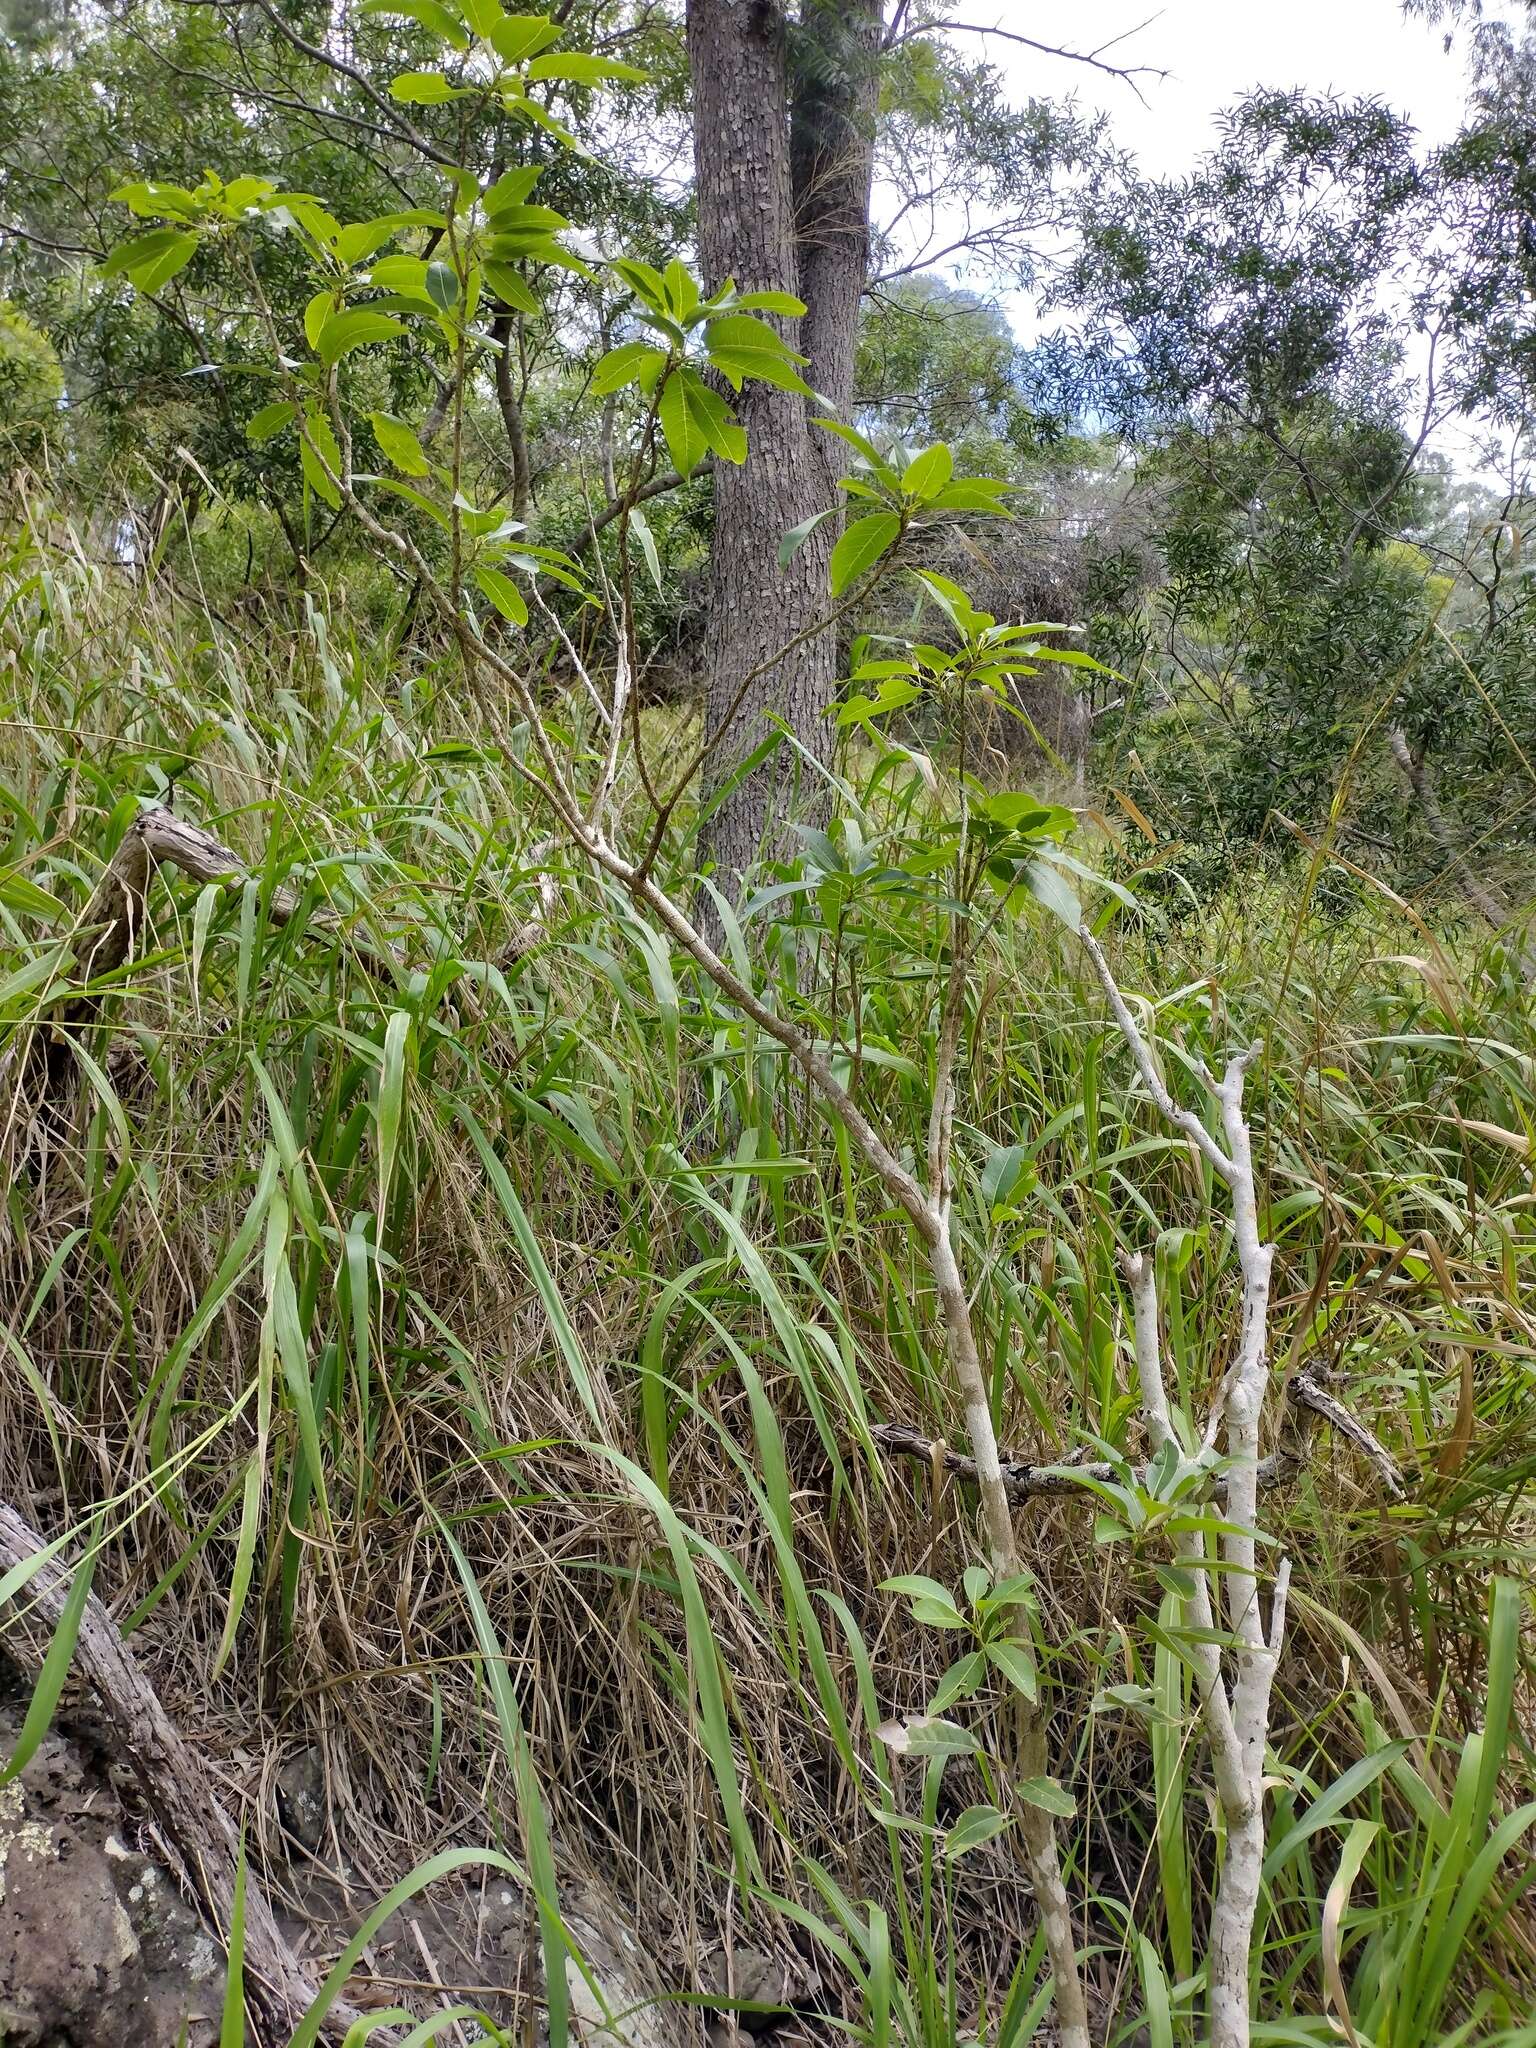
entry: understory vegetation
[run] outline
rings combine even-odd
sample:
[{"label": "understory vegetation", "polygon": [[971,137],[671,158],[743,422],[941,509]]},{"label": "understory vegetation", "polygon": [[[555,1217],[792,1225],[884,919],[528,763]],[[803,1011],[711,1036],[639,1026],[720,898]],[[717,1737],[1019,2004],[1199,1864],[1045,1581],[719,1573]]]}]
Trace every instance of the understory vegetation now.
[{"label": "understory vegetation", "polygon": [[[1292,2044],[1536,2048],[1531,1481],[1536,1477],[1536,971],[1530,938],[1533,614],[1520,322],[1490,313],[1518,262],[1495,206],[1536,55],[1488,43],[1460,159],[1423,163],[1381,111],[1255,95],[1189,186],[1139,184],[1075,110],[1011,110],[922,10],[807,4],[768,125],[834,185],[867,129],[859,261],[829,282],[782,222],[789,275],[707,267],[737,233],[710,96],[763,60],[720,7],[625,8],[510,16],[493,0],[363,7],[348,44],[264,4],[180,20],[188,106],[156,125],[132,8],[66,58],[45,22],[6,53],[46,109],[5,171],[18,302],[0,329],[10,502],[0,529],[0,1605],[22,1686],[0,1790],[27,1784],[51,1727],[87,1726],[137,1779],[141,1815],[227,1960],[183,2038],[237,2048],[438,2041],[731,2048],[746,2033],[867,2048]],[[940,283],[868,220],[876,196],[982,163],[1015,267],[1068,186],[1080,267],[1050,286],[1078,323],[1026,357],[985,296]],[[1408,353],[1365,317],[1434,190],[1467,229],[1446,372],[1511,464],[1508,493],[1459,483],[1401,423]],[[374,1947],[386,1911],[515,1899],[517,1964],[463,1983],[431,1951]],[[34,152],[95,133],[111,94],[137,121],[79,233]],[[635,135],[693,119],[698,189],[676,198]],[[816,316],[843,291],[845,390],[823,371]],[[26,2031],[25,1985],[0,1982],[0,2042],[98,2039]],[[617,1973],[587,1939],[589,1880],[615,1901]],[[289,1768],[312,1766],[320,1819],[299,1852]],[[216,171],[181,130],[206,91],[220,110]],[[303,1941],[283,1914],[319,1872],[329,1890]],[[1194,236],[1214,266],[1174,292]]]}]

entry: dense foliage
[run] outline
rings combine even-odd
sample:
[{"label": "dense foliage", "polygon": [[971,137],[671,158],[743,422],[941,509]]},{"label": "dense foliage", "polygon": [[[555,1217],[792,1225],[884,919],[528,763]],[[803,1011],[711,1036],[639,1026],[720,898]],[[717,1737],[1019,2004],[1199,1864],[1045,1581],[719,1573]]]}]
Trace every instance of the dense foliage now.
[{"label": "dense foliage", "polygon": [[[0,1503],[37,1537],[0,1575],[29,1697],[10,1767],[24,1776],[82,1658],[113,1724],[92,1588],[173,1718],[196,1730],[225,1833],[171,1844],[228,1957],[220,2043],[691,2039],[745,1943],[794,1967],[751,2024],[878,2048],[1212,2042],[1533,2045],[1531,1540],[1536,972],[1525,920],[1536,835],[1536,590],[1527,563],[1534,41],[1479,30],[1463,133],[1432,155],[1388,109],[1268,89],[1239,104],[1188,179],[1150,182],[1070,105],[1012,104],[997,70],[931,9],[808,0],[795,12],[584,0],[544,17],[485,0],[138,4],[83,21],[13,5],[0,80],[0,433],[14,489],[0,553],[0,1068],[4,1089]],[[700,66],[771,21],[789,276],[700,274],[698,211],[729,169],[701,111]],[[529,1930],[515,1970],[463,1994],[381,1969],[357,1896],[423,1893],[460,1914],[490,1871],[518,1886]],[[341,1908],[300,2007],[270,1973],[284,1938],[246,1905],[297,1881],[267,1789],[281,1761],[318,1752]],[[803,620],[713,714],[731,563],[754,509],[738,490],[781,462],[808,494],[750,567],[801,593]],[[588,1873],[616,1891],[663,1988],[656,2012],[614,2012],[572,1900]],[[857,247],[844,405],[822,392],[821,258]],[[778,779],[756,857],[716,858],[715,821],[768,762]],[[772,697],[783,662],[814,642],[834,695]],[[1042,338],[1017,341],[1002,289],[1033,292]],[[733,742],[735,710],[766,674],[770,719]],[[1446,451],[1448,422],[1482,438],[1475,478]],[[114,1722],[155,1803],[140,1720]],[[863,216],[833,174],[866,161]]]}]

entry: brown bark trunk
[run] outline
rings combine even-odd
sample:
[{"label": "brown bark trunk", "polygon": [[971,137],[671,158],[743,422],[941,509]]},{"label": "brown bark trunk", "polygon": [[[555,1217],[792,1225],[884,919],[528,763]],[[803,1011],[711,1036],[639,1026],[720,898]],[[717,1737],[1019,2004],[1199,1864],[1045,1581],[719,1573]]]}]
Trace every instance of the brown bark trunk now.
[{"label": "brown bark trunk", "polygon": [[498,405],[507,437],[511,469],[510,515],[513,519],[527,525],[530,491],[529,458],[523,409],[517,392],[512,363],[515,327],[512,313],[497,314],[491,329],[493,340],[499,344],[494,356],[494,376]]},{"label": "brown bark trunk", "polygon": [[[688,50],[692,74],[700,264],[708,290],[732,276],[741,289],[797,290],[813,306],[803,322],[781,322],[787,341],[812,358],[809,382],[843,404],[852,388],[853,347],[865,270],[879,0],[810,0],[810,33],[817,45],[867,47],[870,60],[845,84],[817,85],[817,106],[800,121],[795,167],[804,167],[798,221],[792,161],[787,19],[781,0],[687,0]],[[706,799],[713,802],[700,847],[727,897],[739,898],[743,870],[760,854],[786,851],[785,818],[813,812],[819,790],[796,794],[805,766],[784,749],[729,788],[742,760],[771,733],[768,713],[783,719],[812,756],[826,756],[831,737],[826,716],[836,685],[836,644],[830,634],[811,637],[775,662],[771,657],[811,626],[827,604],[827,568],[836,522],[825,522],[782,570],[778,544],[789,529],[834,502],[835,475],[803,397],[751,382],[733,401],[749,441],[747,463],[714,465],[715,531],[711,553],[706,728],[712,744]],[[852,119],[862,95],[870,114],[863,129]],[[806,266],[797,229],[808,236]],[[742,678],[767,663],[746,688]],[[856,129],[861,149],[846,146]]]},{"label": "brown bark trunk", "polygon": [[[871,242],[870,209],[883,0],[804,0],[791,115],[791,162],[799,269],[799,295],[807,305],[800,342],[809,360],[807,379],[837,415],[847,418],[852,405],[858,328]],[[829,470],[829,488],[843,472],[841,443],[822,435],[816,444]]]}]

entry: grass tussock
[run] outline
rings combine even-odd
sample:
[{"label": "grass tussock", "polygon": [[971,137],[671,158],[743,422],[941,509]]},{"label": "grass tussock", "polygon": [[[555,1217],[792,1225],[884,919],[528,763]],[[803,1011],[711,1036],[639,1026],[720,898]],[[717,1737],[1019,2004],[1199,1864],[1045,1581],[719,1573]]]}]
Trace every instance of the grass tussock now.
[{"label": "grass tussock", "polygon": [[[986,1684],[956,1709],[977,1746],[942,1769],[891,1752],[876,1727],[926,1708],[959,1650],[881,1586],[908,1573],[957,1589],[978,1548],[970,1489],[880,1457],[871,1429],[896,1420],[941,1440],[958,1426],[936,1342],[931,1280],[906,1228],[770,1047],[598,878],[552,855],[503,756],[520,736],[441,659],[355,632],[342,605],[231,623],[39,519],[7,534],[0,572],[0,1024],[7,1046],[0,1489],[50,1535],[105,1517],[96,1579],[184,1728],[219,1757],[266,1869],[282,1863],[270,1785],[286,1756],[315,1744],[326,1761],[331,1860],[354,1868],[360,1899],[455,1844],[526,1839],[534,1783],[558,1855],[604,1868],[676,1982],[736,1925],[816,1966],[818,2005],[873,2045],[1027,2040],[1039,2007],[1039,1947],[1008,1834],[966,1846],[958,1819],[1000,1796],[990,1768],[1010,1699]],[[1532,1727],[1528,1488],[1536,1471],[1536,997],[1510,956],[1317,867],[1106,919],[1105,939],[1176,1094],[1201,1060],[1262,1034],[1250,1095],[1275,1267],[1275,1366],[1315,1369],[1408,1477],[1400,1502],[1351,1440],[1315,1427],[1266,1515],[1296,1574],[1272,1729],[1274,1801],[1255,1966],[1264,2041],[1329,2041],[1344,2011],[1369,2042],[1535,2041],[1536,1939],[1522,1903]],[[1234,1260],[1201,1161],[1152,1114],[1088,970],[1055,926],[1026,919],[1003,934],[966,1019],[956,1212],[1003,1441],[1022,1459],[1144,1455],[1120,1250],[1157,1247],[1176,1400],[1202,1413],[1236,1343]],[[1072,1866],[1105,2027],[1185,2040],[1216,1847],[1205,1769],[1154,1541],[1098,1542],[1093,1501],[1053,1498],[1019,1511]],[[806,977],[798,943],[756,945],[754,974],[836,1046],[864,1106],[923,1153],[943,932],[900,928],[897,908]],[[156,878],[127,964],[95,982],[72,937],[105,863],[143,805],[168,798],[249,862],[243,884]],[[84,988],[97,1002],[63,1107],[32,1098],[25,1050]],[[868,830],[902,833],[876,760],[853,791]],[[558,889],[540,945],[516,946],[547,873]],[[691,844],[681,821],[661,858],[686,888]]]}]

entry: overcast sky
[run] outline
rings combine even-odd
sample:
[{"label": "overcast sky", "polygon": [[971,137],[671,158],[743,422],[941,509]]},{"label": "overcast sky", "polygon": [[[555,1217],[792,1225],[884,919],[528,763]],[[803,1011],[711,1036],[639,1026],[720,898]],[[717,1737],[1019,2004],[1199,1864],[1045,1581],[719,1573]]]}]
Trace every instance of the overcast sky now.
[{"label": "overcast sky", "polygon": [[[1427,147],[1448,141],[1458,126],[1466,95],[1466,30],[1447,52],[1444,29],[1404,18],[1399,0],[1077,0],[1068,8],[1053,0],[972,0],[953,10],[955,19],[1001,27],[1081,51],[1102,50],[1106,59],[1167,74],[1140,76],[1136,87],[1083,66],[1039,55],[997,36],[985,38],[986,54],[1007,76],[1013,98],[1076,95],[1084,106],[1100,108],[1111,117],[1114,137],[1153,175],[1181,175],[1215,142],[1214,116],[1253,87],[1296,87],[1348,97],[1378,96],[1413,122]],[[1433,441],[1459,467],[1477,474],[1472,437],[1460,423],[1449,423]],[[1028,339],[1036,329],[1028,295],[1004,294],[1017,333]],[[1511,0],[1485,0],[1484,16],[1508,19]]]},{"label": "overcast sky", "polygon": [[1076,0],[1070,8],[1040,0],[969,0],[962,17],[1088,51],[1125,35],[1106,56],[1122,62],[1139,62],[1169,75],[1139,80],[1144,106],[1128,86],[1077,65],[1046,59],[999,38],[988,38],[988,55],[1006,72],[1016,92],[1055,96],[1069,91],[1112,115],[1117,139],[1134,150],[1149,172],[1171,173],[1186,169],[1211,139],[1213,114],[1253,86],[1300,87],[1350,96],[1377,95],[1411,118],[1429,144],[1443,142],[1454,131],[1464,95],[1463,49],[1444,52],[1444,31],[1404,19],[1398,0],[1160,0]]}]

